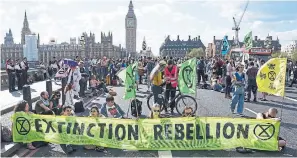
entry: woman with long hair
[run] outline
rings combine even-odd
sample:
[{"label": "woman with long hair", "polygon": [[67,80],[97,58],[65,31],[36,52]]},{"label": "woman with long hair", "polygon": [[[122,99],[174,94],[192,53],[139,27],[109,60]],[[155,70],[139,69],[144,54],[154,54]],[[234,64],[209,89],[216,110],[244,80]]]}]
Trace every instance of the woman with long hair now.
[{"label": "woman with long hair", "polygon": [[242,116],[243,116],[244,104],[244,98],[245,94],[244,92],[245,76],[243,72],[244,68],[244,66],[242,64],[238,64],[236,70],[235,74],[233,76],[233,80],[232,80],[234,88],[234,90],[231,103],[230,105],[231,111],[233,114],[236,106],[236,104],[238,104],[237,109],[237,115]]}]

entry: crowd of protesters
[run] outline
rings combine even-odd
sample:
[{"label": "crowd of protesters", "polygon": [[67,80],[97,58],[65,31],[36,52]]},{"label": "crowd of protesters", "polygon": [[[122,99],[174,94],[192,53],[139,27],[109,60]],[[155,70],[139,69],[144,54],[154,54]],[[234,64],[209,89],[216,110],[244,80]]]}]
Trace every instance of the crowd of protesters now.
[{"label": "crowd of protesters", "polygon": [[[46,91],[40,93],[40,98],[36,103],[34,111],[29,111],[29,107],[27,101],[22,101],[15,106],[15,112],[23,112],[47,115],[54,115],[75,116],[74,105],[72,98],[77,99],[81,97],[85,97],[85,92],[88,88],[93,89],[103,89],[103,93],[109,93],[106,98],[106,101],[100,109],[96,106],[91,107],[89,117],[116,118],[127,119],[127,116],[119,104],[115,103],[114,94],[111,89],[106,89],[107,85],[116,85],[122,83],[117,76],[117,73],[131,64],[138,62],[136,72],[136,84],[147,84],[148,88],[154,95],[154,104],[147,118],[156,118],[165,117],[161,114],[160,107],[161,103],[159,99],[158,95],[162,94],[162,88],[164,87],[169,90],[165,95],[166,99],[174,98],[176,91],[179,65],[188,58],[158,57],[159,58],[143,57],[136,59],[109,59],[105,57],[101,59],[81,59],[76,56],[77,65],[71,65],[68,74],[68,81],[65,90],[66,100],[64,104],[60,103],[60,92],[54,92],[51,97]],[[225,98],[230,99],[230,111],[240,116],[243,116],[244,102],[251,102],[251,93],[253,93],[253,97],[252,101],[257,102],[257,90],[256,77],[258,70],[266,61],[258,59],[247,61],[243,63],[230,59],[224,59],[217,57],[204,59],[203,57],[197,59],[197,82],[199,88],[207,89],[225,93]],[[54,59],[50,62],[48,70],[43,63],[39,64],[44,78],[54,78],[56,73],[64,66],[62,62]],[[257,115],[257,119],[263,119],[276,118],[277,109],[269,109],[269,111]],[[288,72],[293,72],[293,80],[291,85],[296,81],[297,73],[297,63],[288,62]],[[62,149],[68,154],[75,152],[77,148],[75,145],[67,144],[61,144]],[[41,146],[48,144],[44,142],[27,143],[27,148],[33,150]],[[88,150],[95,150],[101,152],[106,150],[103,147],[91,145],[83,147]],[[183,110],[183,117],[193,116],[192,109],[188,107]],[[8,61],[7,68],[11,72],[15,67],[12,61]],[[23,64],[15,64],[22,66],[20,73],[25,77],[26,66],[23,70],[25,63]],[[285,141],[280,138],[280,147],[285,146]],[[262,101],[266,101],[267,94],[263,93]],[[170,106],[172,114],[174,109],[175,103]],[[13,85],[11,85],[9,90],[14,91]],[[286,77],[291,78],[290,74]]]}]

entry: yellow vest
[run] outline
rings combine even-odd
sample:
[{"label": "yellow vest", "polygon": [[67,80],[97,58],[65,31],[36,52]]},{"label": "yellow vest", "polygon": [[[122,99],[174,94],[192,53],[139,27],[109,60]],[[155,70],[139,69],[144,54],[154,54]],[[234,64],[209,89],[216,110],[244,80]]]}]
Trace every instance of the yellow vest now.
[{"label": "yellow vest", "polygon": [[158,86],[160,86],[162,83],[162,73],[161,72],[157,72],[157,73],[153,78],[152,84]]}]

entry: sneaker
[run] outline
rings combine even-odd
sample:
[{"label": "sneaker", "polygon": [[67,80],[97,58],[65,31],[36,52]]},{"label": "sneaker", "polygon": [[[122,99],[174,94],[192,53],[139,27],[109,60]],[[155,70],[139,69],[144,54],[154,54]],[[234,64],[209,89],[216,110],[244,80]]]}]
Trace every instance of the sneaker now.
[{"label": "sneaker", "polygon": [[244,117],[244,114],[240,113],[238,113],[235,115],[242,117]]},{"label": "sneaker", "polygon": [[254,97],[253,102],[257,102],[257,99],[255,98]]}]

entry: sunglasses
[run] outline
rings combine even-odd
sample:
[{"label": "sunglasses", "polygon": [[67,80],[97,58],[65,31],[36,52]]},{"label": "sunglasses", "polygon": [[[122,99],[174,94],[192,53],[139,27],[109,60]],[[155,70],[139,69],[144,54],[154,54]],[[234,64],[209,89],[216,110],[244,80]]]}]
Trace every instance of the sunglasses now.
[{"label": "sunglasses", "polygon": [[66,110],[66,112],[71,112],[71,110]]},{"label": "sunglasses", "polygon": [[155,110],[152,112],[160,112],[160,110]]}]

